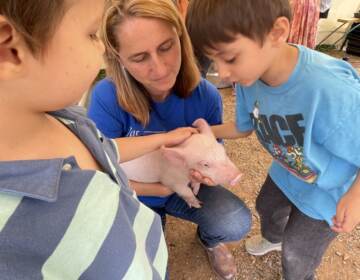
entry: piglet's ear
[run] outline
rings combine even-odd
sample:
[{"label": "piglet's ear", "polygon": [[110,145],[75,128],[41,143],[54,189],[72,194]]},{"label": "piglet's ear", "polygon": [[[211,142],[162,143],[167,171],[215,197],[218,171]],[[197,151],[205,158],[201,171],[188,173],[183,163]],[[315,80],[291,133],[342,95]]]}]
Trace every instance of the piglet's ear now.
[{"label": "piglet's ear", "polygon": [[196,120],[195,120],[192,125],[199,130],[201,134],[204,134],[213,135],[213,133],[210,126],[209,125],[204,119],[200,118]]},{"label": "piglet's ear", "polygon": [[174,165],[179,166],[185,166],[186,164],[185,159],[183,155],[182,150],[179,148],[168,147],[162,146],[160,149],[162,156],[168,160],[168,161]]}]

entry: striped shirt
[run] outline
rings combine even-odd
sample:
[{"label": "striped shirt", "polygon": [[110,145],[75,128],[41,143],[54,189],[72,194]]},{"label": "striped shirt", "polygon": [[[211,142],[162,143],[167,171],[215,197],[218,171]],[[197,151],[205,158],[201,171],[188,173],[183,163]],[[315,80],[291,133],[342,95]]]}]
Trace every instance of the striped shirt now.
[{"label": "striped shirt", "polygon": [[119,159],[115,143],[102,137],[91,121],[87,119],[77,106],[51,114],[64,123],[89,149],[104,171],[84,170],[80,169],[74,157],[43,160],[0,162],[0,279],[57,279],[61,280],[82,279],[132,279],[165,279],[167,251],[159,217],[138,201],[134,193],[129,187],[127,179],[117,163]]}]

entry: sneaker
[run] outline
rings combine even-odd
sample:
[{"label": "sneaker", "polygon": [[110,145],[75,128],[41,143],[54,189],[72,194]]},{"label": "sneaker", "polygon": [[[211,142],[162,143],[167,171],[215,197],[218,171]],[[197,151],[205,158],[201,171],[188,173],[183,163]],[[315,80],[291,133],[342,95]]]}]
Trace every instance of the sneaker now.
[{"label": "sneaker", "polygon": [[259,256],[260,256],[272,251],[281,251],[281,242],[279,243],[272,243],[267,240],[260,235],[255,235],[245,241],[245,247],[247,252],[252,255]]},{"label": "sneaker", "polygon": [[230,251],[224,243],[218,243],[215,247],[211,248],[206,247],[198,237],[199,242],[205,250],[208,256],[209,262],[214,272],[220,280],[234,280],[237,274],[237,270],[234,258]]}]

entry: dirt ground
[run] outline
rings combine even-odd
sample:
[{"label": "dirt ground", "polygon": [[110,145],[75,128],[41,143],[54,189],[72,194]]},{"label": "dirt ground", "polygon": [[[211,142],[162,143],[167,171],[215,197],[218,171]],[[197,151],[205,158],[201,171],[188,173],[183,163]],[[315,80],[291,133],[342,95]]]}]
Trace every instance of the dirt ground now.
[{"label": "dirt ground", "polygon": [[[169,268],[171,280],[205,280],[216,279],[208,263],[207,257],[204,251],[195,239],[195,226],[191,223],[174,218],[168,217],[166,232],[166,237],[169,250]],[[238,186],[230,189],[244,201],[252,211],[253,217],[253,226],[249,236],[259,233],[259,218],[254,208],[255,198],[266,176],[267,169],[271,162],[271,159],[257,141],[253,135],[247,139],[233,140],[225,142],[226,149],[230,157],[244,174],[242,179]],[[360,280],[360,225],[350,234],[341,234],[329,247],[317,272],[318,280]],[[238,271],[237,279],[255,280],[259,279],[266,280],[275,280],[280,279],[281,271],[280,254],[276,251],[260,257],[255,257],[246,253],[244,246],[244,240],[241,241],[230,245],[236,260]],[[221,90],[224,106],[224,120],[233,119],[235,98],[231,89]],[[360,57],[350,57],[350,61],[360,70]]]}]

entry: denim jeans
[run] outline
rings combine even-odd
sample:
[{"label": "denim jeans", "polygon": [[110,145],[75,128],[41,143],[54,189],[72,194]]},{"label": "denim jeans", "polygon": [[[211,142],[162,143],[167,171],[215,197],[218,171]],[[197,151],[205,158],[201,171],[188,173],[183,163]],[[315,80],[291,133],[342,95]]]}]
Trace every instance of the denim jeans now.
[{"label": "denim jeans", "polygon": [[276,185],[268,175],[256,200],[256,209],[259,214],[261,222],[261,232],[263,237],[269,241],[275,243],[282,242],[282,261],[283,275],[286,280],[313,280],[315,276],[315,269],[320,265],[322,257],[330,243],[337,235],[329,226],[325,221],[313,219],[307,216],[297,209],[288,199]]},{"label": "denim jeans", "polygon": [[164,208],[152,209],[159,213],[165,224],[165,214],[167,214],[193,222],[198,225],[198,235],[203,244],[207,247],[213,247],[222,242],[238,241],[244,237],[249,231],[251,227],[251,213],[242,200],[225,188],[220,186],[211,186],[201,185],[197,198],[202,202],[202,208],[190,208],[184,200],[176,194],[173,194],[166,203]]}]

